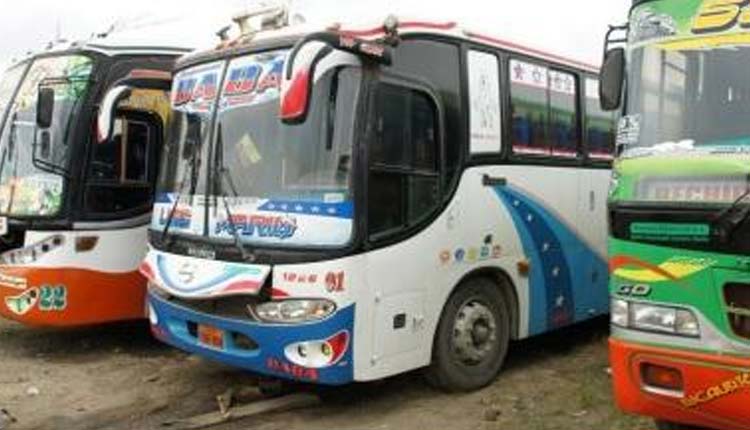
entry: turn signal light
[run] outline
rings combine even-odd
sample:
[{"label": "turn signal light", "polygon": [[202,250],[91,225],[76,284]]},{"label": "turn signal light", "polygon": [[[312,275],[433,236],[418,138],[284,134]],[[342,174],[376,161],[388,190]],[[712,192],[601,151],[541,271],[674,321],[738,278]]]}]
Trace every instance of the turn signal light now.
[{"label": "turn signal light", "polygon": [[76,238],[75,243],[75,248],[76,252],[88,252],[94,249],[98,243],[99,237],[97,236],[81,236]]},{"label": "turn signal light", "polygon": [[682,374],[678,369],[649,363],[643,363],[641,366],[641,375],[644,384],[650,387],[665,390],[680,392],[684,391],[684,383]]}]

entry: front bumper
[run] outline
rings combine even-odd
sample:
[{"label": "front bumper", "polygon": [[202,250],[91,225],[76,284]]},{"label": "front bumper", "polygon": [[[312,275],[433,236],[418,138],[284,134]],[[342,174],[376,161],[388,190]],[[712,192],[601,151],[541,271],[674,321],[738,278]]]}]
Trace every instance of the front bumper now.
[{"label": "front bumper", "polygon": [[[334,315],[320,322],[295,325],[276,325],[251,321],[243,321],[219,317],[193,310],[170,302],[150,292],[148,298],[151,314],[152,331],[157,338],[177,348],[217,361],[264,375],[299,381],[317,383],[327,385],[343,385],[353,381],[353,362],[352,355],[353,341],[354,305],[338,310]],[[348,331],[348,343],[341,359],[329,367],[319,368],[311,368],[299,366],[288,360],[285,354],[285,347],[301,342],[314,341],[328,338],[342,331]],[[196,332],[196,325],[203,325],[218,329],[224,334],[223,348],[212,347],[200,342]],[[242,345],[235,341],[237,334],[252,341],[253,346],[249,349],[246,342]]]},{"label": "front bumper", "polygon": [[[750,430],[750,356],[741,358],[660,348],[610,339],[610,356],[616,401],[619,407],[627,412],[654,417],[663,420],[718,429]],[[641,374],[642,363],[669,367],[681,371],[684,383],[684,392],[679,394],[662,392],[649,388],[643,381]]]},{"label": "front bumper", "polygon": [[40,327],[72,327],[139,319],[145,318],[144,305],[146,289],[146,279],[136,271],[121,273],[111,273],[86,269],[66,268],[48,268],[16,266],[0,266],[0,316],[31,326]]}]

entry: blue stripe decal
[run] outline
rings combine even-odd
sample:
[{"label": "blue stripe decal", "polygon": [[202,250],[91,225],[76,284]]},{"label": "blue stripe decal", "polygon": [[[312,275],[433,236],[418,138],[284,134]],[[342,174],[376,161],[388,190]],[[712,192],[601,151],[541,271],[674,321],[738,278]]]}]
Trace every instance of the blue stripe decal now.
[{"label": "blue stripe decal", "polygon": [[279,212],[291,214],[307,215],[334,218],[352,219],[354,210],[353,203],[347,201],[339,203],[312,202],[291,200],[270,200],[258,207],[258,211]]},{"label": "blue stripe decal", "polygon": [[607,266],[605,261],[560,220],[542,205],[511,187],[495,187],[496,192],[508,210],[519,234],[524,251],[531,263],[531,271],[529,275],[530,295],[529,335],[538,334],[592,317],[590,310],[594,309],[599,313],[607,312]]}]

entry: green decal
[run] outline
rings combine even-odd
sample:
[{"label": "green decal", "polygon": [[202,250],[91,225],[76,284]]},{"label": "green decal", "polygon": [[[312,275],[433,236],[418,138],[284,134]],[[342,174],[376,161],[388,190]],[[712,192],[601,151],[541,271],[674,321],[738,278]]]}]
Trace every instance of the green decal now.
[{"label": "green decal", "polygon": [[39,298],[39,293],[37,288],[32,288],[16,296],[10,296],[5,298],[6,307],[12,312],[17,315],[23,315],[30,311],[36,304]]},{"label": "green decal", "polygon": [[649,40],[657,40],[665,43],[665,48],[682,49],[701,49],[709,47],[744,45],[750,44],[750,3],[743,0],[661,0],[647,3],[636,8],[631,15],[630,42],[632,44]]},{"label": "green decal", "polygon": [[65,309],[67,305],[67,290],[65,286],[60,285],[58,286],[42,286],[40,289],[40,293],[39,309],[42,311],[61,311]]},{"label": "green decal", "polygon": [[631,239],[636,240],[646,240],[670,242],[671,241],[677,241],[708,242],[710,237],[710,228],[708,224],[692,223],[659,223],[640,222],[630,224]]}]

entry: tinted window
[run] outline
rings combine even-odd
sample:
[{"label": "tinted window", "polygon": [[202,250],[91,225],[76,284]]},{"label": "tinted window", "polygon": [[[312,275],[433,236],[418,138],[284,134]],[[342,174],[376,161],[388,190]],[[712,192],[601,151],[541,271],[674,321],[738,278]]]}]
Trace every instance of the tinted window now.
[{"label": "tinted window", "polygon": [[146,210],[152,204],[153,184],[157,163],[155,159],[157,146],[161,140],[161,123],[157,115],[129,112],[116,117],[112,136],[107,142],[97,143],[93,138],[88,178],[85,194],[85,207],[90,213],[103,214],[114,214],[136,210]]},{"label": "tinted window", "polygon": [[514,152],[519,153],[549,155],[550,149],[547,139],[548,111],[548,98],[547,90],[548,72],[547,68],[515,60],[510,60],[512,132]]},{"label": "tinted window", "polygon": [[422,220],[436,207],[439,201],[440,179],[438,165],[439,155],[437,133],[437,110],[430,97],[421,92],[388,84],[380,84],[376,99],[376,112],[377,136],[370,149],[369,202],[368,206],[369,232],[374,235],[394,231],[398,231]]},{"label": "tinted window", "polygon": [[445,120],[446,146],[445,166],[446,172],[444,181],[450,184],[458,170],[458,165],[462,155],[462,146],[466,139],[464,112],[461,99],[461,88],[460,51],[458,46],[449,43],[431,40],[406,39],[401,42],[395,52],[393,67],[399,72],[404,72],[425,79],[433,85],[438,93],[442,106]]},{"label": "tinted window", "polygon": [[603,111],[600,106],[598,80],[591,78],[586,78],[586,136],[590,158],[597,159],[610,160],[613,158],[615,137],[615,117],[616,113]]},{"label": "tinted window", "polygon": [[407,141],[408,137],[408,119],[407,115],[411,94],[391,85],[384,85],[379,88],[377,95],[377,104],[379,111],[377,123],[378,144],[373,146],[371,152],[371,158],[373,162],[395,166],[408,166],[409,162]]},{"label": "tinted window", "polygon": [[511,98],[513,151],[518,154],[552,155],[559,157],[577,157],[580,137],[577,102],[578,87],[575,75],[549,69],[543,66],[512,59],[509,64],[511,80]]},{"label": "tinted window", "polygon": [[570,157],[576,157],[578,149],[578,138],[579,134],[578,127],[576,93],[576,80],[574,75],[555,71],[550,71],[549,76],[550,120],[550,137],[552,154],[557,156]]},{"label": "tinted window", "polygon": [[128,121],[123,118],[117,118],[115,122],[113,136],[109,141],[94,145],[92,153],[91,174],[91,180],[99,182],[147,182],[147,175],[149,159],[148,149],[151,139],[150,135],[151,131],[147,123],[139,121]]}]

